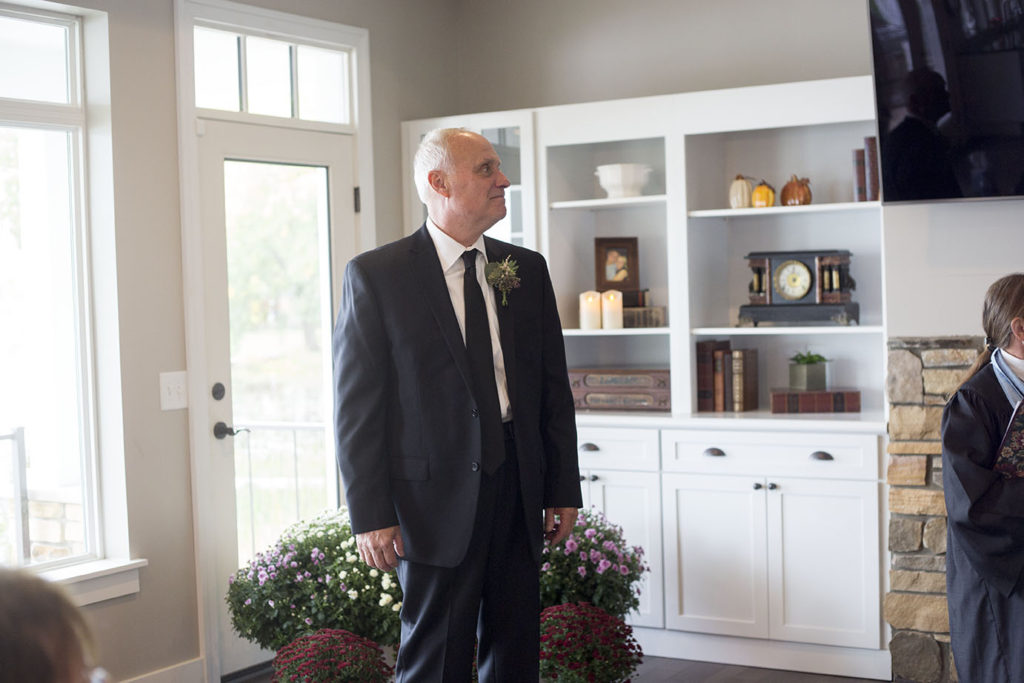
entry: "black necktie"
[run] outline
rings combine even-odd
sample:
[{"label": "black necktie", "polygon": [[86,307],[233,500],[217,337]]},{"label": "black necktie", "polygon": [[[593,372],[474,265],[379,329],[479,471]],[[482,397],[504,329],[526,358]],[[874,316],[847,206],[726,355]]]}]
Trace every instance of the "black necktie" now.
[{"label": "black necktie", "polygon": [[462,257],[465,265],[464,286],[466,345],[473,377],[474,389],[481,428],[483,470],[489,474],[493,473],[504,460],[504,436],[493,362],[493,353],[486,307],[480,285],[477,279],[476,262],[477,249],[465,251]]}]

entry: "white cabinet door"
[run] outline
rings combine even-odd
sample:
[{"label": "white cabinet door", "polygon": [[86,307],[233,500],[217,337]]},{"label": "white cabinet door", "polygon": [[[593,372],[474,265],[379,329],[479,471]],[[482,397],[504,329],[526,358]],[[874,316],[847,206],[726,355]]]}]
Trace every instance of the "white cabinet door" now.
[{"label": "white cabinet door", "polygon": [[764,481],[759,477],[677,474],[663,474],[663,509],[666,592],[666,628],[707,633],[753,637],[768,637],[768,615]]},{"label": "white cabinet door", "polygon": [[851,647],[880,648],[878,484],[874,482],[844,481],[768,477],[767,510],[770,637],[775,639]]},{"label": "white cabinet door", "polygon": [[588,470],[580,475],[588,480],[583,484],[585,503],[602,511],[610,522],[621,527],[627,545],[643,547],[645,561],[649,568],[640,585],[640,602],[638,610],[627,617],[627,622],[635,626],[664,627],[664,608],[661,539],[661,510],[659,477],[658,473],[605,470]]}]

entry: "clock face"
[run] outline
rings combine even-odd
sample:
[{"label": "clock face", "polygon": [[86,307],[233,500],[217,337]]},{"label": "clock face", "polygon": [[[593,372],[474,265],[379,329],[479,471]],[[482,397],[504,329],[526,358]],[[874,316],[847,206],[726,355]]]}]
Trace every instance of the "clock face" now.
[{"label": "clock face", "polygon": [[776,267],[773,278],[775,290],[786,300],[798,300],[806,296],[810,290],[812,281],[812,275],[810,269],[803,262],[796,260],[786,260]]}]

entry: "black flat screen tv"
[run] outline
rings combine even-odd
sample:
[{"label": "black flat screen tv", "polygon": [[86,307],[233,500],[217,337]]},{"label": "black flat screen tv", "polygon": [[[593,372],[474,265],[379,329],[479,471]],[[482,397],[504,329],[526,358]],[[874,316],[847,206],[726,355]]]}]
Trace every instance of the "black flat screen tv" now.
[{"label": "black flat screen tv", "polygon": [[869,0],[879,138],[880,169],[883,203],[1024,196],[1024,0]]}]

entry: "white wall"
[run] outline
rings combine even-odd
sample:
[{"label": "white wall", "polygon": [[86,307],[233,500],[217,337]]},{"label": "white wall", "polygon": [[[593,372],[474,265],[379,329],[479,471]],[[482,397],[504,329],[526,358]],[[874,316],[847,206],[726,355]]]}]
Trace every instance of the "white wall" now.
[{"label": "white wall", "polygon": [[985,291],[992,282],[1003,275],[1024,270],[1024,200],[986,200],[888,206],[883,211],[885,239],[886,285],[888,332],[891,337],[969,335],[982,336],[981,317]]}]

